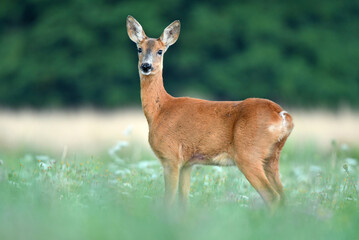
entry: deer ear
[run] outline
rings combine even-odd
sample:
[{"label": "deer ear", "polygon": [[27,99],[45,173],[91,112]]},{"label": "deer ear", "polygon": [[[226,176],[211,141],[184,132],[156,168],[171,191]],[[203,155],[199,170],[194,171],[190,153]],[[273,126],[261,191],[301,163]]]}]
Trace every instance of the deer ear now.
[{"label": "deer ear", "polygon": [[164,44],[166,47],[167,48],[172,45],[176,42],[179,36],[180,32],[180,21],[178,20],[176,20],[167,27],[165,29],[160,38],[160,39]]},{"label": "deer ear", "polygon": [[127,18],[127,30],[129,37],[133,42],[138,43],[142,42],[147,36],[143,30],[142,26],[140,24],[136,19],[129,15]]}]

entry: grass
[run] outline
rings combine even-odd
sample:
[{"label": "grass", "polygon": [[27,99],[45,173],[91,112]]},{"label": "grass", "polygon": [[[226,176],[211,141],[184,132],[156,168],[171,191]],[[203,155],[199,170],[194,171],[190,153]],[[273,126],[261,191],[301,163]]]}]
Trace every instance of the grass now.
[{"label": "grass", "polygon": [[117,146],[104,153],[93,157],[83,156],[63,156],[57,159],[27,150],[13,153],[9,152],[0,154],[0,239],[177,239],[356,239],[359,233],[359,210],[358,206],[359,170],[358,163],[359,153],[357,149],[333,143],[331,151],[321,151],[312,144],[300,146],[289,143],[284,149],[281,158],[280,170],[287,198],[286,207],[280,209],[274,214],[270,214],[264,207],[260,198],[243,176],[236,168],[196,167],[192,173],[192,180],[190,198],[191,204],[187,213],[176,207],[169,212],[164,211],[162,204],[162,196],[164,189],[162,170],[154,156],[133,143],[120,142]]}]

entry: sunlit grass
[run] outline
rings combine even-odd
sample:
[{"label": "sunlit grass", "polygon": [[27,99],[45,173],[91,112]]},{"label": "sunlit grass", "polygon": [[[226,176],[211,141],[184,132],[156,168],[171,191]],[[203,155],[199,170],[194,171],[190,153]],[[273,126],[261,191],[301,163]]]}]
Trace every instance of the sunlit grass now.
[{"label": "sunlit grass", "polygon": [[249,239],[356,239],[359,233],[358,185],[358,151],[343,144],[333,143],[331,151],[320,151],[312,144],[301,146],[287,145],[282,153],[280,169],[287,198],[286,206],[273,215],[266,210],[260,198],[243,176],[236,168],[204,167],[197,167],[193,170],[190,197],[191,204],[187,213],[177,208],[167,212],[163,210],[162,197],[164,189],[162,169],[159,163],[151,153],[145,152],[137,144],[129,142],[119,142],[117,145],[100,155],[91,157],[66,155],[66,150],[62,157],[57,158],[43,154],[29,153],[10,153],[1,155],[0,168],[0,239]]}]

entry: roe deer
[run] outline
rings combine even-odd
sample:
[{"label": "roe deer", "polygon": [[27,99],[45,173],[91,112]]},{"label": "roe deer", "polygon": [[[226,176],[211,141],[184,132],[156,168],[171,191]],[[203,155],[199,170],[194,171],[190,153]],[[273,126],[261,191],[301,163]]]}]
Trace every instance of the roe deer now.
[{"label": "roe deer", "polygon": [[175,21],[166,28],[160,37],[156,39],[147,37],[141,26],[132,16],[127,16],[127,31],[131,40],[137,44],[139,61],[138,65],[140,78],[142,107],[149,126],[149,135],[148,139],[152,149],[161,162],[164,170],[165,190],[165,198],[167,205],[173,205],[178,188],[180,200],[183,204],[187,204],[190,187],[191,167],[196,164],[215,165],[225,166],[236,165],[260,195],[269,208],[274,208],[280,202],[284,200],[283,188],[280,180],[278,168],[280,153],[293,127],[292,117],[277,104],[269,100],[256,98],[252,98],[241,101],[210,101],[185,97],[173,97],[164,90],[162,74],[163,66],[163,55],[171,45],[175,43],[179,36],[180,30],[180,21]]}]

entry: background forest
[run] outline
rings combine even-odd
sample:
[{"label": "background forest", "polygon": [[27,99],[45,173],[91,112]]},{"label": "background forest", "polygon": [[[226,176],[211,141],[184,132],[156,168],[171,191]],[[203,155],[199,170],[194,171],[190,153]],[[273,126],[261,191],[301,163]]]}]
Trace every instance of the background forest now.
[{"label": "background forest", "polygon": [[0,5],[0,105],[7,107],[20,107],[27,106],[35,108],[93,106],[97,108],[109,108],[140,104],[136,47],[128,38],[125,25],[127,15],[133,15],[143,26],[148,36],[159,37],[165,27],[177,18],[181,21],[182,29],[179,41],[166,53],[164,65],[164,76],[166,89],[174,96],[186,95],[219,100],[238,100],[250,97],[262,97],[271,99],[284,105],[296,107],[325,107],[334,108],[344,105],[355,107],[359,105],[359,2],[355,0],[337,1],[316,0],[288,1],[250,1],[224,0],[220,1],[170,0],[135,1],[63,0],[1,0]]}]

